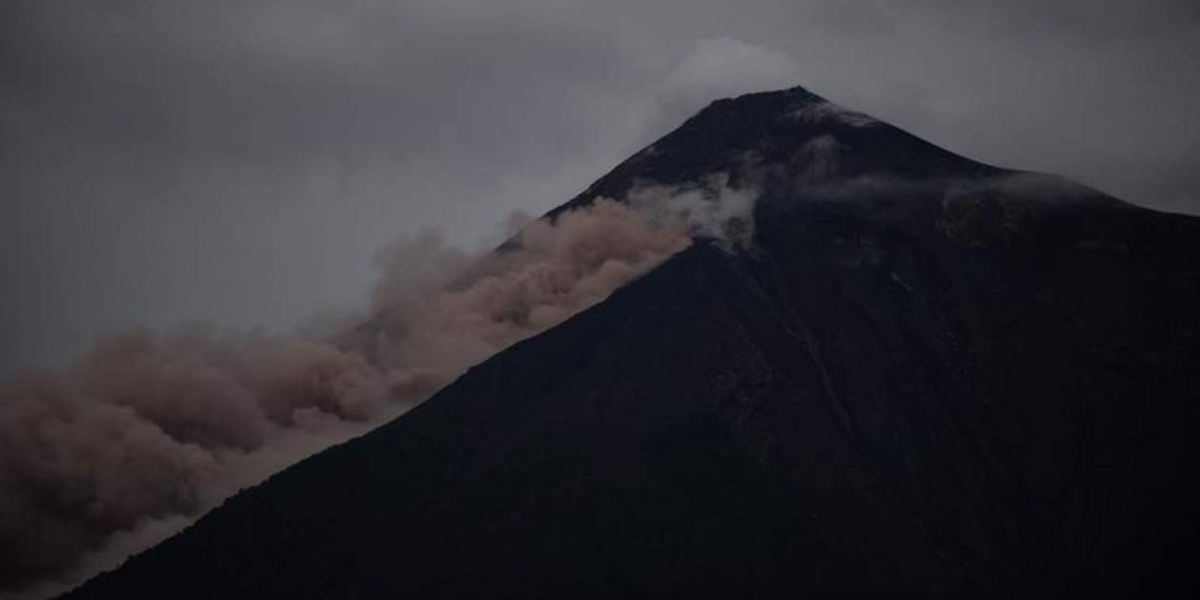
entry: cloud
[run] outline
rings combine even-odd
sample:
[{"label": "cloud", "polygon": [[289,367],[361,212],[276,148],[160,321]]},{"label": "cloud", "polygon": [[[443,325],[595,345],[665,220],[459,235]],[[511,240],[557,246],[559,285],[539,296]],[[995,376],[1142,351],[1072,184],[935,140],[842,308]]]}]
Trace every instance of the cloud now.
[{"label": "cloud", "polygon": [[22,365],[61,365],[98,335],[141,325],[170,328],[182,318],[201,317],[233,326],[285,328],[316,306],[348,306],[370,282],[369,255],[397,232],[453,222],[447,238],[458,243],[475,239],[512,209],[541,214],[717,96],[798,84],[963,154],[995,164],[1063,174],[1134,202],[1191,213],[1200,212],[1196,110],[1200,81],[1189,58],[1200,53],[1196,1],[1164,0],[1122,4],[1093,0],[1022,2],[923,0],[903,6],[879,0],[590,2],[571,0],[480,1],[262,0],[196,2],[7,0],[0,21],[0,184],[6,219],[0,219],[0,373]]},{"label": "cloud", "polygon": [[786,55],[730,37],[699,40],[694,48],[664,80],[662,94],[667,102],[688,102],[698,109],[695,103],[707,103],[718,98],[730,97],[751,92],[786,88],[798,84],[800,70]]},{"label": "cloud", "polygon": [[695,43],[694,47],[662,81],[655,91],[655,105],[648,115],[642,136],[647,141],[663,135],[679,122],[679,118],[696,112],[714,100],[753,92],[788,88],[800,84],[801,71],[793,61],[783,54],[730,37],[702,39]]}]

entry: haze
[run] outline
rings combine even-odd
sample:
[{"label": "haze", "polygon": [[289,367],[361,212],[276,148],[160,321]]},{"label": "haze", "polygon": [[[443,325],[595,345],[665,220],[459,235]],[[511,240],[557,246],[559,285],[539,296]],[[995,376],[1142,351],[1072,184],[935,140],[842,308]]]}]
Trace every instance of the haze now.
[{"label": "haze", "polygon": [[370,258],[392,239],[433,227],[467,248],[495,240],[494,226],[515,209],[536,215],[564,201],[629,153],[670,129],[715,97],[798,84],[973,158],[1005,166],[1057,172],[1141,205],[1200,215],[1200,69],[1200,4],[1187,0],[1117,3],[1098,1],[885,1],[610,2],[448,0],[395,2],[369,0],[113,1],[9,0],[0,11],[0,253],[0,374],[25,366],[53,366],[81,353],[95,337],[135,326],[171,327],[184,320],[205,319],[224,327],[286,330],[318,309],[360,309],[375,275]]}]

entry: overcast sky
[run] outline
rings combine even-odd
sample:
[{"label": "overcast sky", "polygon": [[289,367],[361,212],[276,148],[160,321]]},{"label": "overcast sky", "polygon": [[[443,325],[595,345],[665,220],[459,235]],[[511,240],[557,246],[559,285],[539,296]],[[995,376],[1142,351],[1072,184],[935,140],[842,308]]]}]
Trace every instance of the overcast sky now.
[{"label": "overcast sky", "polygon": [[872,114],[957,152],[994,164],[1065,174],[1140,205],[1200,214],[1200,3],[1193,0],[918,0],[606,1],[532,0],[4,0],[0,22],[0,374],[22,365],[55,365],[78,353],[97,335],[139,325],[166,327],[191,318],[242,328],[260,325],[283,330],[320,308],[361,307],[372,279],[371,254],[391,238],[435,226],[460,245],[475,246],[513,209],[538,214],[566,200],[632,152],[662,134],[715,97],[800,84],[843,105]]}]

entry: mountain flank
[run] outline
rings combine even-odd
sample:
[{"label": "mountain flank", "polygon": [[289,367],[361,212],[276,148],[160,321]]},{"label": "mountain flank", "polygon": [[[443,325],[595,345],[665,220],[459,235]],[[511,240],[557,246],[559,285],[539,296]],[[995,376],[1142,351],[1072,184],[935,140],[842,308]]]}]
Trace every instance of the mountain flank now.
[{"label": "mountain flank", "polygon": [[1200,219],[1145,210],[1056,177],[985,166],[798,88],[718,101],[622,164],[545,218],[651,184],[701,189],[714,183],[757,190],[750,244],[732,245],[698,235],[692,246],[585,312],[476,366],[420,407],[360,438],[318,454],[235,496],[184,532],[69,594],[67,598],[423,598],[906,597],[1193,596],[1198,578],[1188,553],[1200,533],[1195,478],[1200,462]]}]

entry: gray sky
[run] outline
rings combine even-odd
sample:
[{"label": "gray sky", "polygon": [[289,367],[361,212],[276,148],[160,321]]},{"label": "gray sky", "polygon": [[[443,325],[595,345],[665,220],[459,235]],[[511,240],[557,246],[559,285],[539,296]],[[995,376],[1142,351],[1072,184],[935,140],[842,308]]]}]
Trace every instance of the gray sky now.
[{"label": "gray sky", "polygon": [[846,0],[678,1],[458,0],[5,0],[0,18],[0,374],[22,365],[54,365],[78,353],[97,335],[139,325],[168,327],[187,319],[207,319],[224,326],[285,328],[321,308],[362,306],[373,277],[371,254],[391,238],[435,226],[457,243],[475,246],[513,209],[538,214],[569,198],[620,160],[718,96],[800,84],[846,106],[872,114],[955,151],[993,164],[1061,173],[1141,205],[1200,214],[1200,4],[1192,0],[1103,1],[1099,0]]}]

